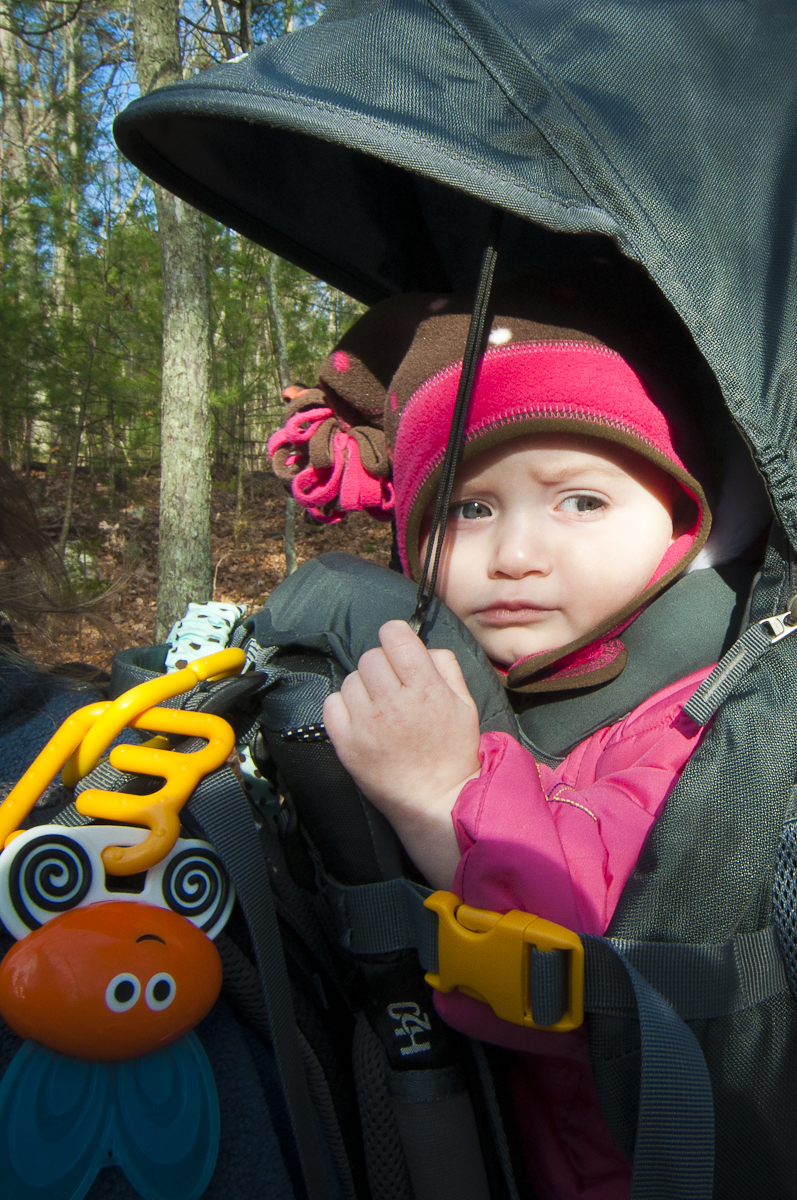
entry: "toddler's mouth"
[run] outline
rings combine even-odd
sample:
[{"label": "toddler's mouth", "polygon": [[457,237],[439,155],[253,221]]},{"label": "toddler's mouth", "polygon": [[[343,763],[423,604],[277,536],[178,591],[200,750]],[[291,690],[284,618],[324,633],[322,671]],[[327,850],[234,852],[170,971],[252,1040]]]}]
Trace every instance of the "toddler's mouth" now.
[{"label": "toddler's mouth", "polygon": [[506,600],[497,602],[483,609],[476,611],[475,616],[479,623],[486,626],[497,627],[524,625],[530,625],[544,621],[554,609],[539,605],[535,605],[527,601]]}]

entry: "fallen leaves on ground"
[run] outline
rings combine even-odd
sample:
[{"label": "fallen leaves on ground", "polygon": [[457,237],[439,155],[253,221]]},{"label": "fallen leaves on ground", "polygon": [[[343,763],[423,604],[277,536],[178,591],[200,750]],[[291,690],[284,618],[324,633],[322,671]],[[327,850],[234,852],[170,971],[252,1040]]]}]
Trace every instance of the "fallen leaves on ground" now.
[{"label": "fallen leaves on ground", "polygon": [[[154,642],[158,540],[158,478],[154,474],[129,481],[123,494],[109,497],[108,488],[82,474],[78,477],[70,540],[79,544],[81,558],[73,570],[86,577],[85,588],[95,593],[109,587],[111,591],[93,607],[77,614],[43,618],[36,626],[18,625],[15,630],[21,651],[43,664],[84,662],[107,672],[117,650]],[[241,517],[237,521],[235,482],[215,481],[212,493],[211,548],[215,600],[247,605],[249,613],[257,611],[286,574],[283,537],[285,500],[282,484],[271,474],[257,473],[245,479]],[[391,548],[391,524],[378,522],[363,514],[354,514],[338,525],[315,525],[298,509],[295,520],[297,564],[331,550],[355,554],[387,566]],[[55,541],[63,518],[66,483],[66,473],[51,478],[33,475],[28,487],[34,500],[38,490],[39,512],[43,527]]]}]

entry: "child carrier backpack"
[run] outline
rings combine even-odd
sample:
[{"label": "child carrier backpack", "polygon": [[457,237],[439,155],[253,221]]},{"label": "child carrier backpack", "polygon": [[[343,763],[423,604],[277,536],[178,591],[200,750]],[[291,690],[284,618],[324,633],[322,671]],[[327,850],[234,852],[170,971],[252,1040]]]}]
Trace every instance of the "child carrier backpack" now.
[{"label": "child carrier backpack", "polygon": [[[614,1129],[627,1122],[636,1141],[634,1194],[711,1195],[712,1095],[704,1054],[684,1021],[745,1020],[786,1001],[793,972],[795,856],[790,822],[783,832],[775,890],[775,923],[717,944],[678,944],[628,938],[578,938],[531,915],[459,910],[455,897],[429,891],[416,879],[389,827],[349,781],[324,734],[320,708],[350,665],[339,634],[319,631],[319,615],[298,602],[299,576],[281,600],[293,614],[293,628],[285,630],[284,611],[274,607],[237,624],[228,639],[244,648],[248,672],[204,683],[219,655],[197,661],[190,691],[164,699],[194,714],[223,715],[236,727],[241,780],[218,764],[195,788],[183,811],[178,857],[189,855],[181,878],[167,865],[161,875],[178,881],[162,891],[213,934],[230,918],[231,890],[217,885],[210,919],[206,887],[197,889],[197,853],[203,853],[218,885],[225,872],[236,888],[239,916],[217,940],[223,968],[223,998],[274,1053],[288,1117],[281,1131],[283,1146],[295,1138],[299,1157],[291,1185],[313,1196],[437,1196],[510,1197],[530,1194],[513,1152],[511,1111],[502,1095],[500,1057],[446,1029],[436,1016],[419,962],[438,987],[466,986],[509,1021],[564,1030],[578,1024],[585,1008],[592,1028],[606,1020],[615,1043],[623,1036],[643,1069],[631,1105],[618,1089]],[[77,783],[75,799],[9,846],[1,863],[3,919],[17,937],[26,936],[36,904],[74,911],[75,900],[56,896],[61,858],[79,829],[90,848],[120,839],[116,827],[91,823],[97,795],[148,798],[152,778],[124,772],[103,760]],[[788,610],[751,624],[689,704],[694,720],[706,721],[771,648],[797,629]],[[125,652],[115,661],[110,690],[135,714],[135,694],[191,673],[185,655],[205,651],[188,620],[169,645]],[[382,621],[384,604],[411,604],[415,592],[411,582],[345,556],[331,555],[308,565],[310,571],[357,576],[374,625]],[[203,1194],[216,1161],[194,1164],[198,1179],[164,1182],[128,1153],[116,1151],[118,1163],[140,1196],[172,1199]],[[8,1157],[19,1134],[19,1077],[30,1076],[24,1043],[0,1085]],[[437,605],[428,632],[431,643],[455,645],[469,675],[468,644],[451,613]],[[506,718],[490,688],[478,695],[482,727],[500,728]],[[615,1054],[602,1056],[592,1043],[596,1076],[618,1069]],[[152,899],[152,873],[130,877],[144,903]],[[135,719],[152,729],[171,725],[152,708]],[[196,754],[197,739],[188,736],[167,753]],[[76,903],[112,898],[113,876],[105,874],[105,895],[99,894],[94,892]],[[365,643],[374,634],[362,609],[357,624]],[[12,1160],[12,1197],[26,1195]],[[52,1195],[92,1195],[69,1180],[70,1189]],[[113,980],[124,989],[131,977],[123,971]],[[46,895],[30,898],[33,878]],[[160,674],[168,659],[178,674]],[[33,1131],[46,1140],[47,1120]]]},{"label": "child carrier backpack", "polygon": [[[598,255],[612,243],[647,272],[694,342],[695,405],[718,431],[735,426],[766,484],[776,518],[766,555],[739,620],[740,639],[689,707],[696,721],[712,723],[654,828],[604,939],[584,939],[585,993],[594,1074],[612,1136],[634,1163],[633,1195],[735,1198],[797,1196],[790,1154],[795,1119],[794,878],[794,785],[797,774],[797,730],[793,718],[797,645],[790,635],[791,601],[796,592],[797,507],[794,490],[795,402],[795,128],[797,24],[789,6],[602,0],[548,0],[528,6],[505,0],[339,0],[315,23],[233,62],[137,100],[117,120],[114,133],[123,151],[152,178],[211,215],[368,303],[402,290],[452,291],[474,286],[492,208],[504,211],[497,271],[507,277],[568,255],[573,235],[588,238]],[[539,999],[548,1020],[569,1003],[576,951],[543,949],[536,980],[551,978]],[[271,752],[293,745],[315,756],[321,746],[317,704],[271,728]],[[313,830],[310,799],[307,819],[309,838],[292,849],[294,871],[318,872],[324,829]],[[409,900],[402,932],[419,944],[426,908]],[[350,669],[326,640],[301,647]],[[368,813],[374,860],[386,852]],[[296,767],[295,796],[320,794],[301,780]],[[368,932],[367,954],[390,952]],[[278,643],[254,634],[265,654]],[[339,901],[349,916],[358,892]],[[669,1048],[651,1061],[650,1042]],[[361,950],[353,921],[348,945]],[[425,947],[420,960],[435,975]]]}]

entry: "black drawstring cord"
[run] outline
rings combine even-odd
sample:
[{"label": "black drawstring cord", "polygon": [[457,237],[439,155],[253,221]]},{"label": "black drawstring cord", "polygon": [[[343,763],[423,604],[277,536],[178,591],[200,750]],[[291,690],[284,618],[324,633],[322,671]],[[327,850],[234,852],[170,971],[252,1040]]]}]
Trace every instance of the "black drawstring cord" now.
[{"label": "black drawstring cord", "polygon": [[447,523],[450,500],[463,437],[476,370],[484,345],[486,321],[497,255],[497,248],[503,216],[502,210],[493,209],[482,259],[476,294],[468,332],[461,373],[436,498],[423,569],[418,587],[415,610],[409,622],[412,629],[421,637],[431,601],[434,595]]}]

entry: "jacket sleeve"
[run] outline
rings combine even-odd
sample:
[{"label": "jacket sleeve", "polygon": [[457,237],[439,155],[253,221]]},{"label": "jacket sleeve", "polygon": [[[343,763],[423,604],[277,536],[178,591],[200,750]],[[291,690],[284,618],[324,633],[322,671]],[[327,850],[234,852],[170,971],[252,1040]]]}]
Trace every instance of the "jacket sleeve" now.
[{"label": "jacket sleeve", "polygon": [[463,788],[452,814],[462,857],[451,889],[468,904],[503,911],[514,908],[532,912],[582,933],[603,934],[648,834],[703,732],[680,710],[711,668],[706,668],[674,684],[650,698],[620,723],[599,731],[577,747],[555,770],[538,763],[515,739],[500,733],[483,734],[480,745],[481,775]]}]

